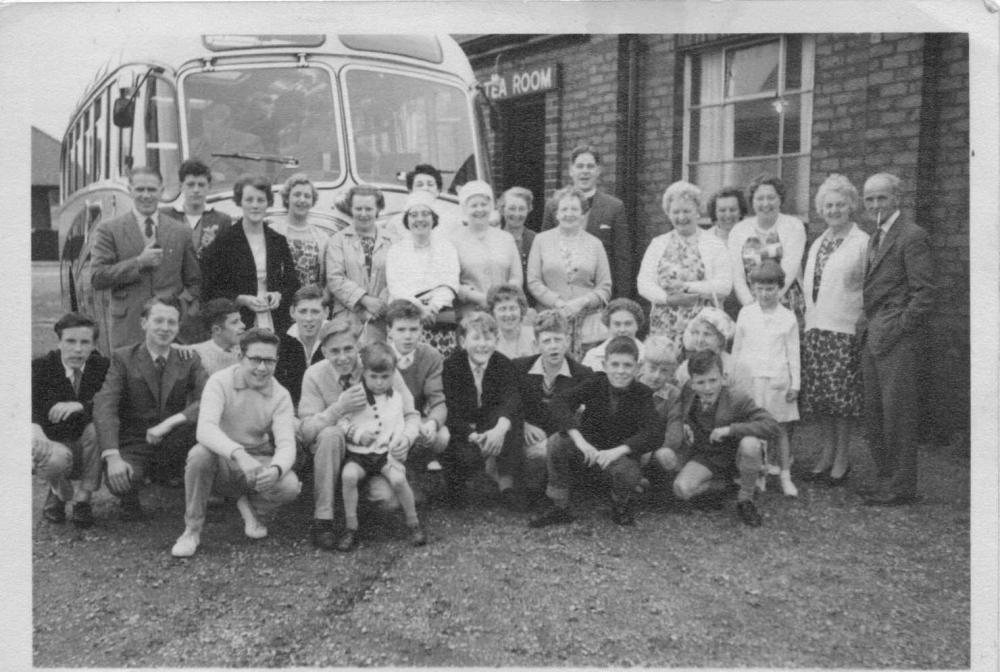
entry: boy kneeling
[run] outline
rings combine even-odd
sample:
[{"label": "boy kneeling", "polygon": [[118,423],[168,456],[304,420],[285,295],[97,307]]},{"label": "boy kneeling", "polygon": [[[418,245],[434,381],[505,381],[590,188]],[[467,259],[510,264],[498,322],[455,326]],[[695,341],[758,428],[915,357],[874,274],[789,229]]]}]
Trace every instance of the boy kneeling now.
[{"label": "boy kneeling", "polygon": [[684,424],[685,442],[690,448],[690,457],[674,481],[674,493],[681,501],[709,493],[713,485],[713,477],[731,478],[738,472],[740,485],[737,497],[737,511],[742,521],[749,526],[760,526],[761,518],[753,502],[757,480],[763,466],[763,444],[759,437],[775,437],[779,429],[777,421],[765,410],[758,407],[750,397],[723,385],[722,363],[718,354],[710,350],[702,350],[692,355],[688,362],[689,380],[682,389],[681,402]]},{"label": "boy kneeling", "polygon": [[[548,484],[546,494],[553,502],[548,508],[530,521],[531,528],[571,522],[573,518],[569,511],[569,486],[572,469],[582,466],[598,471],[609,483],[613,509],[613,520],[620,525],[634,524],[634,500],[641,478],[640,460],[642,455],[660,446],[665,432],[665,420],[655,412],[651,389],[635,380],[638,360],[638,349],[633,338],[619,335],[608,342],[605,351],[604,372],[594,374],[579,385],[553,399],[552,412],[561,431],[549,438],[547,449]],[[585,406],[578,422],[574,414],[581,405]]]}]

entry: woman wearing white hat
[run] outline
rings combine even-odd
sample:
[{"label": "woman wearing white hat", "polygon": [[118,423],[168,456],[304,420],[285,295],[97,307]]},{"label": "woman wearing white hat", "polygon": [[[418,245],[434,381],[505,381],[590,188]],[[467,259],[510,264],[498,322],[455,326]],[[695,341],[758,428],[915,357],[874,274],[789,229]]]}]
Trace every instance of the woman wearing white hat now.
[{"label": "woman wearing white hat", "polygon": [[465,184],[459,189],[458,196],[465,224],[451,239],[457,251],[460,267],[459,285],[457,295],[459,312],[475,309],[485,309],[487,305],[487,293],[492,286],[503,284],[523,285],[523,273],[517,246],[512,235],[490,225],[490,216],[494,209],[494,198],[491,186],[482,180],[473,180]]}]

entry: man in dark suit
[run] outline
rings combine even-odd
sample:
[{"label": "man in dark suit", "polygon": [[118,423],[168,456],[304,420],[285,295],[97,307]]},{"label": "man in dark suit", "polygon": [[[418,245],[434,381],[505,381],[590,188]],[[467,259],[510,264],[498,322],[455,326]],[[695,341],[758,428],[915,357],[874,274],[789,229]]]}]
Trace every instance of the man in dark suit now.
[{"label": "man in dark suit", "polygon": [[105,461],[107,486],[110,492],[121,499],[124,518],[133,520],[143,517],[138,494],[151,468],[158,468],[169,477],[182,473],[186,453],[196,443],[195,432],[201,394],[207,377],[197,354],[184,358],[171,346],[179,330],[180,309],[177,299],[153,297],[143,306],[140,323],[145,336],[142,342],[115,350],[112,354],[111,365],[103,386],[94,399],[94,421],[102,457]]},{"label": "man in dark suit", "polygon": [[[75,526],[82,528],[91,527],[94,522],[90,501],[92,494],[100,487],[101,463],[92,416],[93,398],[103,383],[110,362],[95,350],[98,327],[90,318],[78,313],[68,313],[53,326],[59,338],[58,348],[32,362],[32,387],[33,471],[45,479],[49,486],[49,492],[43,508],[43,516],[52,523],[62,523],[66,520],[65,503],[73,499],[72,520]],[[75,495],[69,478],[77,472],[80,476],[80,486]]]},{"label": "man in dark suit", "polygon": [[462,320],[458,328],[459,348],[444,362],[442,376],[450,440],[440,459],[448,492],[449,503],[457,508],[465,505],[467,497],[466,482],[485,461],[488,470],[492,471],[491,459],[495,460],[496,478],[504,504],[512,509],[519,506],[513,487],[521,461],[520,445],[522,429],[521,408],[515,371],[510,360],[496,350],[499,332],[495,318],[483,312],[473,312]]},{"label": "man in dark suit", "polygon": [[902,217],[899,209],[900,179],[888,173],[878,173],[865,182],[863,198],[867,215],[875,226],[869,245],[863,289],[863,313],[858,326],[859,338],[862,344],[862,365],[865,393],[865,419],[869,445],[880,479],[878,491],[866,499],[867,505],[894,506],[912,503],[917,498],[917,427],[920,420],[917,377],[918,351],[922,328],[934,304],[935,290],[928,233]]},{"label": "man in dark suit", "polygon": [[[585,204],[585,230],[599,239],[605,248],[611,271],[614,297],[630,297],[634,294],[633,289],[634,278],[632,258],[632,242],[622,200],[598,190],[597,186],[601,172],[601,158],[596,149],[588,145],[581,145],[572,150],[569,171],[573,186],[584,194],[587,200]],[[557,227],[555,215],[557,204],[553,198],[546,202],[543,216],[542,231]]]},{"label": "man in dark suit", "polygon": [[201,277],[189,227],[171,218],[162,216],[157,209],[162,191],[162,178],[156,168],[136,167],[129,177],[129,187],[133,202],[133,211],[97,225],[92,253],[92,285],[95,290],[110,290],[110,338],[111,350],[143,341],[143,332],[140,326],[140,313],[145,302],[152,297],[176,297],[181,299],[182,318],[199,294]]}]

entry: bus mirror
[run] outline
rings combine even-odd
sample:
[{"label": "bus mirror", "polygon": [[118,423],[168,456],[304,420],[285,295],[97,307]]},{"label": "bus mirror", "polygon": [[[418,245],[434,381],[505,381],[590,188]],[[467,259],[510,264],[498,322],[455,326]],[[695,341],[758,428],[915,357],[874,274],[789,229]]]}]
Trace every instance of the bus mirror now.
[{"label": "bus mirror", "polygon": [[113,111],[113,121],[115,125],[120,128],[131,128],[133,124],[135,106],[134,99],[130,94],[128,88],[122,88],[120,94],[119,98],[115,101]]}]

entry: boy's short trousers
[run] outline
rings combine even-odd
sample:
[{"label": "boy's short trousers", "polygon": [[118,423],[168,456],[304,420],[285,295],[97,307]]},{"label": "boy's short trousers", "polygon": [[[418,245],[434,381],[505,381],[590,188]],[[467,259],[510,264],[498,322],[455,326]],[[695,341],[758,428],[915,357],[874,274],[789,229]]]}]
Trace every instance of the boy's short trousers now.
[{"label": "boy's short trousers", "polygon": [[387,453],[356,453],[348,451],[346,457],[346,462],[353,462],[361,466],[365,473],[366,477],[369,477],[381,474],[381,470],[387,465]]},{"label": "boy's short trousers", "polygon": [[711,471],[713,475],[725,478],[738,474],[737,459],[738,443],[728,440],[718,444],[713,444],[707,447],[697,445],[690,454],[689,460],[700,464]]}]

